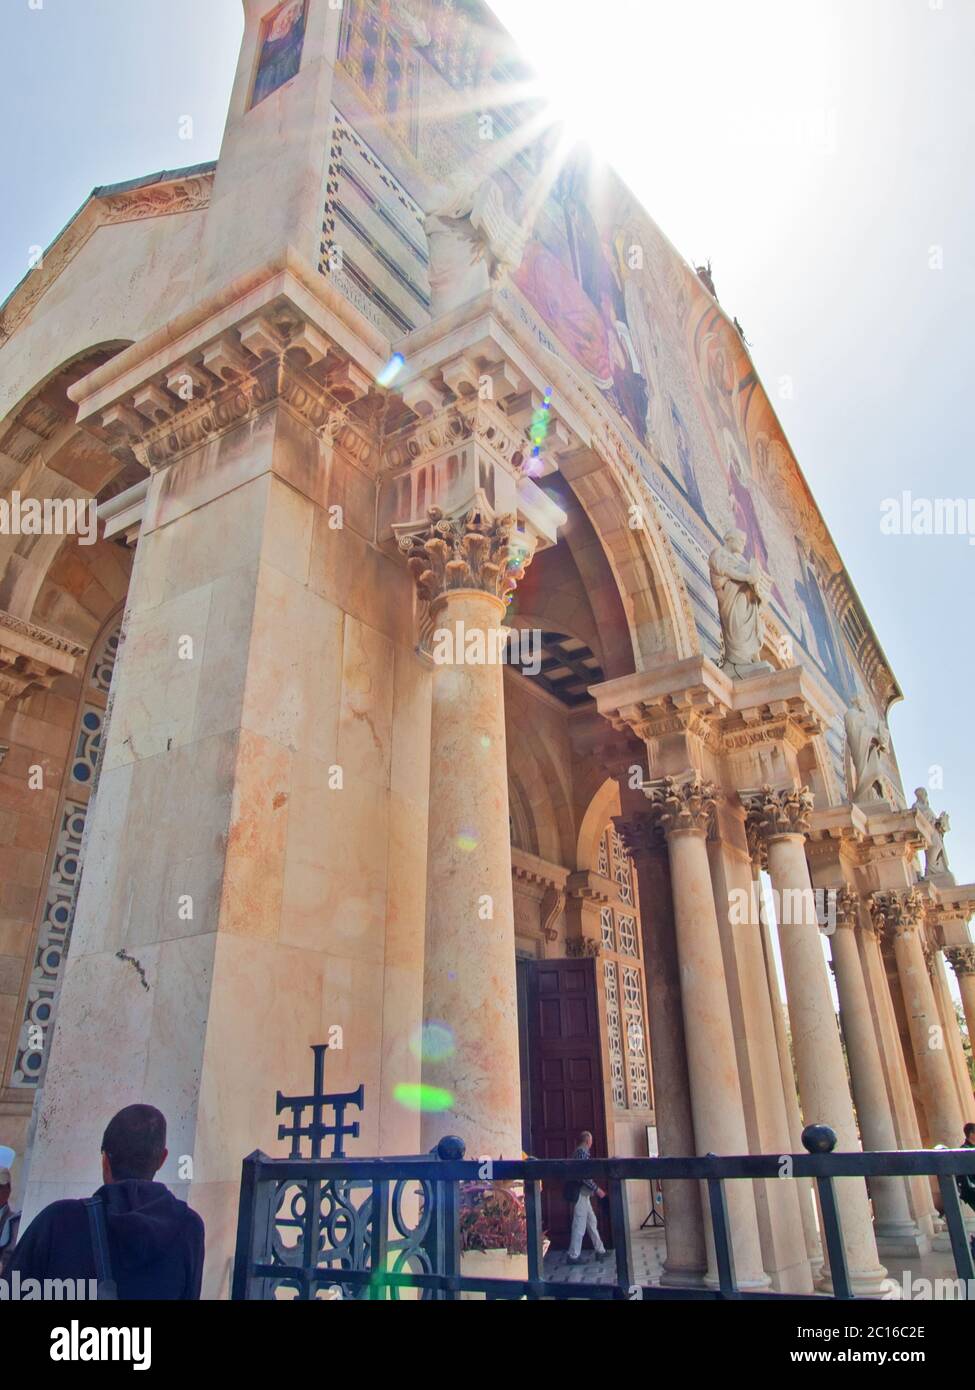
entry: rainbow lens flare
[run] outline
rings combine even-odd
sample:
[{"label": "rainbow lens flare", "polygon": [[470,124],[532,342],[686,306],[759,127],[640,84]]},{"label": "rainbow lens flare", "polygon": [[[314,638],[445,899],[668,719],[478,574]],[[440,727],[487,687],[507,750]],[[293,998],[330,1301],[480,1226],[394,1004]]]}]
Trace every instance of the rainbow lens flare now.
[{"label": "rainbow lens flare", "polygon": [[405,359],[401,353],[395,353],[376,378],[378,386],[389,387],[399,374],[405,364]]},{"label": "rainbow lens flare", "polygon": [[443,1022],[431,1021],[415,1029],[409,1041],[410,1051],[420,1059],[430,1062],[439,1062],[453,1055],[455,1049],[453,1031]]},{"label": "rainbow lens flare", "polygon": [[452,1093],[444,1088],[414,1083],[399,1083],[394,1087],[393,1094],[395,1100],[405,1108],[419,1113],[440,1113],[450,1109],[454,1100]]}]

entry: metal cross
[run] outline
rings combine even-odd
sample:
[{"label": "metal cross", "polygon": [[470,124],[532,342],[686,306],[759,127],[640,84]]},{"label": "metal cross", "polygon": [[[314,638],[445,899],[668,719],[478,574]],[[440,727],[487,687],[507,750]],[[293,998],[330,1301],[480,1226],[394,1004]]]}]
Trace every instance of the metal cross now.
[{"label": "metal cross", "polygon": [[[345,1125],[345,1109],[350,1106],[363,1110],[364,1087],[361,1083],[355,1092],[329,1095],[324,1092],[324,1067],[328,1044],[312,1045],[314,1057],[314,1073],[313,1094],[306,1096],[286,1097],[278,1090],[276,1100],[276,1115],[289,1108],[292,1112],[292,1126],[278,1125],[278,1139],[292,1139],[291,1159],[299,1159],[305,1157],[301,1152],[301,1140],[307,1138],[311,1143],[311,1159],[321,1159],[322,1140],[331,1135],[335,1140],[331,1157],[344,1158],[343,1137],[359,1138],[359,1121]],[[333,1124],[324,1123],[324,1111],[326,1107],[335,1111],[335,1119]],[[309,1107],[313,1108],[311,1122],[302,1126],[303,1111]]]}]

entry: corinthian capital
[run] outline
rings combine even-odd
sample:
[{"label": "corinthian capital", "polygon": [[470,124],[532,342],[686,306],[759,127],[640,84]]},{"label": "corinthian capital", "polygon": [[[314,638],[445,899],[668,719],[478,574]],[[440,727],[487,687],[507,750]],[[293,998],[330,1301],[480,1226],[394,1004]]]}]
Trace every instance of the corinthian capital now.
[{"label": "corinthian capital", "polygon": [[944,952],[958,977],[975,975],[975,944],[970,946],[954,947],[949,948]]},{"label": "corinthian capital", "polygon": [[747,823],[753,835],[767,840],[777,835],[805,835],[810,829],[809,817],[814,809],[814,798],[807,787],[779,789],[766,785],[758,790],[739,793],[739,797],[747,813]]},{"label": "corinthian capital", "polygon": [[664,833],[689,830],[707,833],[712,821],[718,797],[714,784],[704,780],[695,772],[679,778],[668,776],[660,780],[644,784],[643,790],[651,802],[652,812]]},{"label": "corinthian capital", "polygon": [[923,923],[925,902],[924,896],[915,888],[872,893],[869,904],[871,916],[879,933],[886,931],[897,937],[906,937],[919,930]]},{"label": "corinthian capital", "polygon": [[664,844],[660,825],[652,810],[628,816],[613,817],[616,829],[629,856],[635,860],[642,853],[663,850]]},{"label": "corinthian capital", "polygon": [[860,897],[849,884],[844,884],[841,888],[827,891],[832,895],[837,927],[842,928],[855,929],[859,923],[859,915]]},{"label": "corinthian capital", "polygon": [[510,515],[493,517],[479,506],[474,506],[465,515],[451,519],[439,507],[428,510],[428,525],[411,535],[399,537],[399,548],[406,555],[421,598],[431,603],[451,590],[479,590],[502,599],[515,588],[531,558],[530,548],[515,535],[515,518]]}]

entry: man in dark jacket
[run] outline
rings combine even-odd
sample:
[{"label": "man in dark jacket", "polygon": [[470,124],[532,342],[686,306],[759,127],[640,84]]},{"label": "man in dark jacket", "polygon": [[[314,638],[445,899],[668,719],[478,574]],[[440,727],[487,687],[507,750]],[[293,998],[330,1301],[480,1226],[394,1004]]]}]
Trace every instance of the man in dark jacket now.
[{"label": "man in dark jacket", "polygon": [[[104,1184],[94,1195],[103,1202],[110,1266],[120,1300],[195,1300],[200,1298],[204,1253],[204,1226],[200,1216],[172,1195],[164,1185],[152,1180],[167,1158],[165,1117],[149,1105],[130,1105],[115,1115],[105,1131],[102,1143],[102,1171]],[[60,1200],[44,1208],[25,1231],[10,1262],[10,1272],[18,1271],[23,1279],[96,1279],[96,1270],[87,1209],[83,1200]]]},{"label": "man in dark jacket", "polygon": [[[587,1231],[593,1244],[597,1259],[605,1258],[607,1253],[600,1236],[596,1217],[591,1206],[592,1195],[598,1195],[601,1199],[605,1194],[592,1179],[585,1178],[578,1182],[566,1185],[571,1190],[566,1194],[572,1205],[572,1214],[568,1263],[574,1265],[582,1263],[582,1242]],[[588,1160],[591,1154],[592,1136],[587,1130],[579,1135],[577,1146],[572,1156],[572,1160]]]}]

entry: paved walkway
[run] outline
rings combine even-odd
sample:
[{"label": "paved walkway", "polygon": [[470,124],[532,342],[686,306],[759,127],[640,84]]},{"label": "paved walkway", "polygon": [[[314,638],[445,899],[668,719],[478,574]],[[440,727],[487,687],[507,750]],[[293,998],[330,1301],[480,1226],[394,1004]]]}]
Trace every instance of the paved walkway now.
[{"label": "paved walkway", "polygon": [[[933,1251],[918,1259],[886,1259],[888,1277],[897,1283],[901,1298],[921,1301],[957,1299],[956,1276],[951,1252]],[[612,1258],[602,1261],[596,1260],[587,1239],[582,1265],[572,1266],[567,1263],[567,1251],[551,1249],[546,1256],[544,1265],[545,1277],[553,1282],[611,1284],[616,1282],[616,1267]],[[665,1252],[664,1231],[658,1228],[631,1233],[634,1281],[642,1285],[659,1284]]]}]

